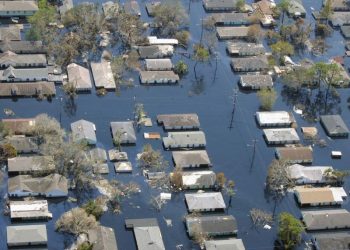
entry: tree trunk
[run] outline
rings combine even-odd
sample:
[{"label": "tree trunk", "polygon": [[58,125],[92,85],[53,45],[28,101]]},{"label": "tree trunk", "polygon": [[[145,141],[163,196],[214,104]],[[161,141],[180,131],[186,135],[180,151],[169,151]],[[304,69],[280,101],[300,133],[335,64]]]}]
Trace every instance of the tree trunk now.
[{"label": "tree trunk", "polygon": [[283,27],[284,23],[285,11],[282,11],[282,22],[281,23]]},{"label": "tree trunk", "polygon": [[216,54],[215,67],[215,71],[214,72],[213,83],[214,83],[216,79],[217,71],[218,59]]},{"label": "tree trunk", "polygon": [[194,66],[194,71],[196,81],[198,79],[197,74],[196,67],[197,69],[198,62],[197,60]]}]

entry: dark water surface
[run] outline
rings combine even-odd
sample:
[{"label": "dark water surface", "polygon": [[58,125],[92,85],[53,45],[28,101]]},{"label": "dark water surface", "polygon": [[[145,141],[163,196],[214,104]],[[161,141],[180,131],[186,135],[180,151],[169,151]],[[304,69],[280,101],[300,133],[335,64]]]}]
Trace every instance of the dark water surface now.
[{"label": "dark water surface", "polygon": [[[185,58],[181,58],[189,63],[190,73],[178,86],[161,86],[145,87],[138,84],[137,74],[135,74],[135,88],[123,89],[120,96],[110,93],[103,97],[97,97],[95,93],[78,95],[73,106],[66,102],[61,90],[51,102],[32,99],[20,99],[16,101],[5,99],[0,99],[0,109],[10,108],[16,113],[16,117],[32,117],[44,112],[59,119],[61,112],[62,126],[69,131],[70,123],[82,118],[96,123],[98,142],[108,150],[113,148],[109,125],[110,121],[121,121],[133,118],[134,101],[143,103],[146,111],[155,123],[157,114],[174,113],[198,113],[202,130],[206,133],[208,153],[213,163],[215,172],[224,172],[228,179],[234,180],[236,184],[236,194],[233,199],[231,208],[228,212],[236,217],[239,229],[238,238],[242,238],[247,250],[265,250],[272,249],[276,234],[276,226],[269,230],[253,228],[249,216],[249,209],[256,208],[272,211],[274,206],[273,202],[268,202],[264,194],[264,184],[268,165],[274,157],[274,148],[266,146],[262,136],[262,131],[256,127],[254,115],[260,106],[255,93],[239,92],[232,130],[229,128],[231,117],[233,88],[237,86],[238,77],[232,73],[225,50],[225,42],[220,42],[219,47],[219,57],[216,77],[214,81],[215,62],[197,65],[198,75],[203,76],[203,83],[194,82],[193,63]],[[134,166],[133,175],[116,175],[111,163],[109,178],[114,178],[124,182],[133,181],[140,184],[143,191],[124,203],[122,215],[107,213],[102,216],[100,224],[114,228],[120,250],[136,249],[133,232],[125,230],[123,221],[127,218],[136,218],[157,217],[160,225],[166,249],[175,249],[176,245],[183,244],[183,249],[197,249],[198,247],[191,243],[186,234],[183,217],[187,214],[183,194],[174,194],[172,200],[158,213],[149,206],[150,195],[158,194],[161,190],[153,190],[147,185],[136,164],[136,154],[141,151],[144,144],[149,143],[162,150],[161,141],[147,141],[143,139],[143,132],[148,131],[166,133],[154,123],[153,128],[142,128],[138,135],[136,146],[123,148],[128,154]],[[320,138],[327,140],[328,147],[324,148],[314,147],[314,165],[330,165],[339,169],[349,169],[350,155],[349,139],[329,140],[318,123],[314,124],[308,123],[295,113],[299,127],[309,125],[318,127]],[[55,217],[47,223],[49,240],[48,246],[50,250],[60,250],[64,248],[64,237],[54,231],[54,224],[61,214],[77,205],[66,201],[58,203],[51,203],[49,208]],[[193,42],[198,42],[200,35],[200,19],[205,16],[201,1],[192,1],[190,17],[190,29]],[[322,60],[344,54],[344,43],[339,31],[334,31],[332,38],[328,39],[331,46],[326,56],[311,59]],[[339,90],[341,101],[333,111],[341,113],[345,122],[350,126],[350,117],[346,101],[350,93],[348,89]],[[300,218],[300,211],[291,194],[278,205],[277,212],[287,211]],[[11,224],[8,217],[0,216],[0,249],[6,249],[6,225]],[[279,96],[273,110],[291,110],[288,98]],[[252,152],[251,144],[253,139],[258,139],[255,163],[250,167]],[[318,10],[322,1],[303,0],[308,12],[311,6]],[[330,156],[331,150],[341,150],[344,157],[340,160],[332,160]],[[2,198],[6,193],[6,181],[0,186]],[[148,21],[144,7],[145,1],[140,1],[144,19]],[[172,220],[173,226],[167,227],[164,218]],[[164,151],[165,156],[171,163],[171,152]],[[276,89],[281,92],[282,86],[276,81]],[[344,184],[345,191],[349,191],[349,181]],[[174,63],[182,57],[177,55],[172,58]],[[299,60],[309,55],[302,55],[293,58]],[[307,19],[314,21],[309,13]],[[186,0],[184,5],[188,7],[188,0]],[[347,201],[344,208],[349,208]],[[174,167],[170,165],[168,172]],[[4,118],[2,111],[0,118]]]}]

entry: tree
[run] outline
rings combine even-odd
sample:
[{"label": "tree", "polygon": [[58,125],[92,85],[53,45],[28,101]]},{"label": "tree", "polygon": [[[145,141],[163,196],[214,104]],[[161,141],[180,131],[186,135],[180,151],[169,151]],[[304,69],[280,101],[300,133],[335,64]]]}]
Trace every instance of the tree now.
[{"label": "tree", "polygon": [[271,45],[271,49],[273,54],[277,57],[280,63],[283,63],[284,61],[284,57],[286,56],[290,56],[294,54],[294,48],[289,42],[283,41],[279,41],[276,43]]},{"label": "tree", "polygon": [[181,28],[186,28],[188,21],[188,16],[180,0],[168,0],[154,7],[154,22],[158,30],[162,36],[170,37],[175,35]]},{"label": "tree", "polygon": [[65,94],[71,99],[74,99],[76,97],[77,93],[77,91],[76,84],[72,82],[67,82],[67,83],[63,85],[63,89]]},{"label": "tree", "polygon": [[281,11],[279,12],[282,12],[282,26],[284,23],[284,18],[286,13],[287,13],[290,6],[290,0],[281,0],[279,4],[278,2],[277,8]]},{"label": "tree", "polygon": [[117,130],[113,138],[113,142],[116,147],[118,151],[121,151],[121,147],[122,141],[123,132],[122,132],[119,130]]},{"label": "tree", "polygon": [[323,6],[319,14],[322,19],[324,19],[329,20],[333,13],[333,11],[332,0],[326,0],[326,1]]},{"label": "tree", "polygon": [[135,50],[130,50],[126,57],[125,64],[126,65],[128,69],[135,70],[141,69],[140,68],[141,66],[139,61],[140,57],[137,51]]},{"label": "tree", "polygon": [[229,180],[227,183],[226,187],[225,188],[226,192],[229,197],[228,207],[231,207],[232,199],[232,198],[235,194],[234,188],[235,186],[235,182],[233,180]]},{"label": "tree", "polygon": [[183,173],[181,168],[180,167],[176,167],[174,172],[170,174],[170,181],[172,185],[172,187],[176,190],[181,190],[183,186],[182,177]]},{"label": "tree", "polygon": [[88,215],[92,215],[94,216],[96,220],[100,220],[99,219],[103,214],[104,213],[102,205],[103,205],[103,202],[101,198],[94,200],[90,200],[82,207]]},{"label": "tree", "polygon": [[91,244],[87,242],[83,242],[83,243],[78,245],[77,248],[77,250],[93,250],[93,244]]},{"label": "tree", "polygon": [[277,94],[275,90],[272,88],[261,88],[257,93],[257,95],[260,101],[260,105],[263,110],[271,110],[277,98]]},{"label": "tree", "polygon": [[143,118],[147,117],[146,116],[146,113],[144,109],[144,105],[141,103],[136,103],[134,107],[134,111],[135,121],[138,127],[139,126],[142,124],[143,120]]},{"label": "tree", "polygon": [[245,0],[238,0],[236,3],[236,8],[239,12],[243,12],[245,9],[245,3],[246,5]]},{"label": "tree", "polygon": [[150,144],[146,144],[143,148],[143,151],[142,151],[138,160],[139,167],[153,169],[157,170],[161,170],[168,166],[168,162],[163,158],[163,156],[159,150],[154,150]]},{"label": "tree", "polygon": [[278,237],[281,242],[286,250],[291,250],[300,243],[301,239],[301,235],[304,231],[303,223],[292,215],[286,212],[284,212],[279,215],[279,220]]},{"label": "tree", "polygon": [[202,63],[208,61],[210,56],[209,54],[209,50],[206,48],[201,44],[195,44],[194,47],[194,52],[192,58],[196,61],[194,65],[194,69],[195,77],[197,80],[197,75],[196,68],[198,64],[198,63]]},{"label": "tree", "polygon": [[6,144],[0,144],[0,163],[4,163],[8,160],[7,159],[16,157],[17,156],[17,152],[15,148],[10,144],[8,143],[4,143]]},{"label": "tree", "polygon": [[226,183],[227,179],[224,173],[222,172],[220,172],[216,174],[216,182],[217,184],[221,189],[224,188]]},{"label": "tree", "polygon": [[344,182],[344,178],[348,177],[350,175],[349,171],[345,171],[328,168],[323,174],[323,175],[327,181],[328,180],[334,182],[339,185],[342,185]]},{"label": "tree", "polygon": [[174,72],[180,76],[181,77],[187,74],[188,72],[188,67],[186,63],[184,61],[180,60],[181,61],[177,62],[174,68]]},{"label": "tree", "polygon": [[51,117],[46,114],[39,114],[39,115],[35,117],[35,122],[33,127],[30,131],[34,138],[35,138],[36,142],[39,146],[44,143],[47,137],[57,137],[61,138],[65,135],[65,131],[62,129],[60,125],[56,119]]},{"label": "tree", "polygon": [[200,224],[196,224],[192,226],[192,238],[195,243],[199,245],[202,250],[204,247],[204,243],[210,239],[210,237],[208,233],[203,231]]},{"label": "tree", "polygon": [[249,26],[247,36],[247,41],[252,42],[258,42],[263,36],[263,34],[261,28],[259,24],[254,24]]},{"label": "tree", "polygon": [[182,30],[175,33],[175,38],[178,40],[179,44],[180,45],[186,48],[187,48],[190,38],[190,32],[189,32],[186,30]]},{"label": "tree", "polygon": [[65,233],[72,234],[76,236],[82,233],[86,233],[91,229],[95,228],[98,224],[96,221],[95,217],[92,215],[88,215],[85,211],[84,209],[78,207],[72,209],[67,212],[64,213],[56,222],[55,226],[57,231]]},{"label": "tree", "polygon": [[282,79],[283,83],[291,89],[292,89],[298,92],[305,85],[310,87],[313,83],[314,79],[314,75],[313,71],[306,67],[294,67],[292,71],[286,72],[286,73],[282,75]]},{"label": "tree", "polygon": [[301,17],[299,20],[298,18],[294,24],[295,25],[290,26],[290,42],[297,48],[304,48],[306,43],[310,36],[312,29],[311,24],[306,23]]}]

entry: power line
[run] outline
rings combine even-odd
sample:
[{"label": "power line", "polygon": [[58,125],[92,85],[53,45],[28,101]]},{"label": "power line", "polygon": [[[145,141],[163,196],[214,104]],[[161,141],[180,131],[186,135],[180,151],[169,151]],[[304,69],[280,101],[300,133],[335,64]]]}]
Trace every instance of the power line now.
[{"label": "power line", "polygon": [[238,93],[238,89],[237,87],[233,89],[233,93],[232,97],[233,101],[233,106],[231,114],[231,118],[229,127],[230,131],[233,127],[234,116],[237,102]]}]

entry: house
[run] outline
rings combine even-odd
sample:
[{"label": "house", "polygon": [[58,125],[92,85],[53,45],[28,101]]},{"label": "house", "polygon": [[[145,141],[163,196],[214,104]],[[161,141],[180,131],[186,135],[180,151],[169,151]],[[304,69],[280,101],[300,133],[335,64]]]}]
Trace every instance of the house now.
[{"label": "house", "polygon": [[98,147],[97,147],[89,150],[90,157],[93,162],[98,163],[102,163],[107,162],[108,158],[107,159],[107,154],[105,149]]},{"label": "house", "polygon": [[0,84],[0,97],[39,97],[41,98],[45,96],[48,97],[56,95],[56,91],[55,84],[52,82],[33,82],[27,83],[18,82],[14,83],[6,83]]},{"label": "house", "polygon": [[137,1],[135,0],[131,0],[124,3],[124,11],[129,14],[132,15],[139,16],[140,18],[141,14],[141,10],[139,5]]},{"label": "house", "polygon": [[221,26],[242,26],[251,24],[251,21],[247,13],[238,13],[233,12],[229,13],[216,13],[211,15],[210,17],[214,20],[216,25]]},{"label": "house", "polygon": [[340,31],[341,29],[341,32],[345,39],[350,39],[350,26],[346,25],[347,26],[341,26]]},{"label": "house", "polygon": [[275,11],[276,5],[275,3],[268,0],[259,0],[261,1],[257,1],[253,3],[252,2],[252,7],[254,11],[254,13],[257,13],[261,15],[273,16],[275,15]]},{"label": "house", "polygon": [[350,212],[344,209],[328,209],[326,210],[306,210],[301,212],[302,214],[303,221],[308,231],[315,230],[323,230],[342,229],[346,229],[350,228]]},{"label": "house", "polygon": [[129,219],[125,220],[126,228],[129,229],[133,229],[137,245],[137,250],[165,250],[165,248],[162,237],[160,229],[156,218],[146,218],[144,219]]},{"label": "house", "polygon": [[261,89],[262,88],[272,88],[273,86],[273,81],[271,76],[269,75],[262,75],[258,74],[260,75],[241,75],[239,81],[240,86],[244,89],[257,90]]},{"label": "house", "polygon": [[54,160],[53,157],[49,156],[19,156],[12,158],[8,158],[7,162],[8,170],[8,175],[25,174],[35,174],[50,173],[54,172],[55,168]]},{"label": "house", "polygon": [[10,216],[11,220],[44,220],[51,219],[53,215],[49,212],[48,208],[48,204],[47,200],[30,200],[26,201],[10,201]]},{"label": "house", "polygon": [[[332,0],[331,5],[332,10],[335,11],[350,11],[350,5],[348,1],[344,0]],[[325,6],[325,5],[327,1],[328,0],[323,0],[323,6]]]},{"label": "house", "polygon": [[119,152],[119,151],[115,149],[112,149],[108,151],[108,153],[110,161],[128,161],[128,156],[126,152]]},{"label": "house", "polygon": [[175,167],[179,167],[183,169],[188,168],[211,167],[212,165],[206,150],[193,150],[189,151],[174,151],[172,152],[172,156],[174,163]]},{"label": "house", "polygon": [[318,133],[318,131],[316,127],[301,127],[301,131],[303,134],[305,139],[312,139],[316,137]]},{"label": "house", "polygon": [[108,163],[104,162],[106,163],[94,163],[93,166],[93,173],[98,174],[109,174],[109,168]]},{"label": "house", "polygon": [[176,83],[180,80],[179,76],[172,71],[140,71],[140,80],[141,84],[165,84]]},{"label": "house", "polygon": [[260,127],[289,127],[293,125],[296,121],[292,113],[291,112],[283,111],[267,111],[263,112],[256,112],[256,119]]},{"label": "house", "polygon": [[198,130],[200,126],[200,124],[199,119],[197,114],[164,114],[162,115],[157,115],[157,120],[158,124],[161,124],[165,130]]},{"label": "house", "polygon": [[34,15],[38,10],[38,6],[36,1],[27,0],[25,1],[18,0],[15,0],[11,1],[1,1],[0,6],[0,17],[25,17]]},{"label": "house", "polygon": [[158,1],[151,1],[153,2],[149,2],[145,4],[145,6],[147,13],[151,18],[152,16],[153,18],[154,14],[156,7],[160,5],[162,3]]},{"label": "house", "polygon": [[191,131],[189,132],[168,132],[168,136],[167,137],[163,137],[163,144],[166,149],[188,148],[202,148],[206,146],[206,140],[204,132],[200,131]]},{"label": "house", "polygon": [[340,115],[322,115],[320,120],[322,125],[324,128],[328,136],[333,137],[347,137],[349,134],[349,130],[345,123]]},{"label": "house", "polygon": [[147,71],[170,71],[173,69],[173,65],[170,59],[166,58],[167,59],[145,59],[145,67]]},{"label": "house", "polygon": [[306,167],[299,164],[293,164],[295,165],[288,166],[288,170],[290,177],[294,180],[297,185],[312,184],[318,184],[331,183],[331,181],[326,179],[325,174],[325,172],[329,170],[333,170],[334,169],[330,166],[310,166]]},{"label": "house", "polygon": [[66,197],[68,194],[68,182],[65,177],[58,174],[53,174],[43,177],[33,177],[29,175],[20,175],[13,177],[8,178],[8,195],[11,197],[26,197],[30,196],[32,197],[37,196],[52,197]]},{"label": "house", "polygon": [[209,12],[212,11],[216,11],[220,12],[225,11],[234,11],[238,8],[236,7],[237,1],[235,0],[203,0],[203,5],[205,10]]},{"label": "house", "polygon": [[185,194],[185,198],[189,212],[203,212],[214,211],[218,211],[226,209],[226,207],[225,202],[221,193],[222,192],[209,192],[207,193],[187,193]]},{"label": "house", "polygon": [[48,81],[48,68],[14,68],[14,67],[10,65],[6,69],[0,70],[0,81],[3,82],[31,82],[44,81]]},{"label": "house", "polygon": [[343,250],[348,249],[350,244],[350,233],[348,232],[342,231],[344,232],[337,232],[317,233],[313,234],[313,239],[314,245],[316,250],[324,250],[345,249]]},{"label": "house", "polygon": [[274,129],[263,129],[264,137],[268,145],[269,144],[292,144],[299,143],[300,140],[298,135],[295,129],[293,128],[276,128]]},{"label": "house", "polygon": [[300,187],[296,187],[294,193],[300,206],[324,206],[339,205],[343,204],[343,198],[344,198],[348,197],[346,193],[342,187],[334,188],[324,187],[316,188]]},{"label": "house", "polygon": [[96,132],[96,127],[94,123],[82,119],[75,122],[71,123],[72,136],[74,141],[81,142],[85,142],[89,145],[94,145],[97,143]]},{"label": "house", "polygon": [[161,58],[170,57],[173,55],[174,51],[174,47],[171,45],[151,45],[147,46],[139,46],[138,49],[139,54],[140,58],[144,59],[147,58],[152,59]]},{"label": "house", "polygon": [[9,51],[7,51],[1,54],[0,55],[0,68],[4,69],[9,67],[10,66],[14,67],[15,68],[22,68],[41,67],[45,67],[47,66],[47,62],[46,55],[44,54],[17,54],[13,52]]},{"label": "house", "polygon": [[35,126],[35,118],[10,118],[8,119],[2,119],[1,122],[4,126],[4,128],[8,130],[10,134],[17,135],[31,135]]},{"label": "house", "polygon": [[230,238],[232,239],[214,240],[206,240],[204,243],[205,246],[205,250],[230,250],[228,249],[235,250],[245,250],[245,248],[242,240],[240,239]]},{"label": "house", "polygon": [[133,169],[132,167],[132,163],[128,161],[120,161],[115,163],[114,162],[114,166],[116,173],[131,173]]},{"label": "house", "polygon": [[287,11],[288,15],[292,17],[305,17],[306,15],[306,11],[303,5],[302,0],[291,0],[289,3]]},{"label": "house", "polygon": [[196,217],[192,216],[186,216],[185,222],[189,236],[193,237],[195,233],[202,233],[211,237],[220,236],[225,236],[236,235],[238,231],[237,223],[235,218],[231,215],[218,215],[214,216],[200,216]]},{"label": "house", "polygon": [[38,145],[33,137],[27,137],[23,135],[15,135],[13,136],[8,136],[4,141],[4,143],[8,143],[12,145],[16,150],[18,154],[27,154],[38,153],[39,149]]},{"label": "house", "polygon": [[46,225],[44,224],[38,224],[34,225],[25,225],[7,226],[7,247],[33,246],[46,245],[47,243],[47,234]]},{"label": "house", "polygon": [[102,3],[102,8],[104,15],[106,18],[106,20],[109,20],[117,16],[118,14],[119,8],[119,4],[115,2],[111,1],[106,1],[108,2]]},{"label": "house", "polygon": [[216,178],[216,174],[212,171],[207,170],[209,171],[199,171],[183,172],[182,175],[182,185],[183,189],[209,189],[214,187],[215,186]]},{"label": "house", "polygon": [[100,63],[91,63],[91,68],[96,88],[103,88],[107,90],[113,90],[116,88],[116,84],[114,78],[113,72],[112,71],[110,62],[102,62]]},{"label": "house", "polygon": [[276,152],[275,153],[277,159],[289,162],[289,163],[294,164],[298,163],[301,164],[308,164],[312,163],[313,159],[313,150],[311,146],[303,146],[299,147],[280,147],[276,148]]},{"label": "house", "polygon": [[92,249],[90,250],[110,250],[108,249],[114,250],[118,250],[117,243],[114,230],[112,228],[99,225],[96,228],[88,230],[87,234],[88,238],[88,242],[93,245]]},{"label": "house", "polygon": [[44,45],[43,47],[42,41],[12,41],[7,40],[3,41],[0,41],[0,52],[3,53],[7,51],[12,51],[13,53],[20,54],[46,54],[46,49]]},{"label": "house", "polygon": [[15,25],[11,25],[7,27],[0,27],[0,41],[20,41],[21,39],[21,33],[20,29],[16,26]]},{"label": "house", "polygon": [[242,27],[216,27],[216,29],[217,35],[220,40],[235,39],[242,39],[247,37],[248,35],[249,28],[245,26],[240,26]]},{"label": "house", "polygon": [[267,58],[264,54],[260,56],[249,57],[241,58],[235,58],[231,59],[231,65],[232,69],[236,72],[250,72],[263,71],[267,71],[269,68],[269,66]]},{"label": "house", "polygon": [[237,42],[236,42],[228,42],[226,48],[229,55],[234,56],[254,56],[261,55],[265,54],[265,50],[264,46],[260,43]]},{"label": "house", "polygon": [[113,139],[116,140],[118,136],[118,134],[120,134],[120,138],[121,144],[135,144],[136,142],[136,136],[133,123],[132,121],[127,121],[123,122],[112,122],[110,123],[112,134]]},{"label": "house", "polygon": [[177,39],[163,38],[158,38],[155,36],[148,36],[147,38],[149,45],[173,45],[173,46],[178,44],[178,40]]},{"label": "house", "polygon": [[68,79],[70,83],[74,85],[77,91],[90,91],[92,88],[92,81],[90,75],[90,73],[88,69],[79,65],[75,63],[72,63],[67,66]]},{"label": "house", "polygon": [[346,11],[347,12],[335,12],[331,15],[330,20],[332,26],[337,27],[345,25],[349,25],[350,23],[350,12]]}]

